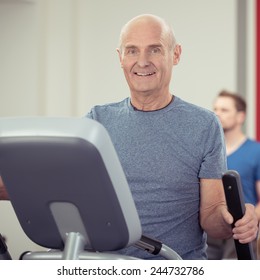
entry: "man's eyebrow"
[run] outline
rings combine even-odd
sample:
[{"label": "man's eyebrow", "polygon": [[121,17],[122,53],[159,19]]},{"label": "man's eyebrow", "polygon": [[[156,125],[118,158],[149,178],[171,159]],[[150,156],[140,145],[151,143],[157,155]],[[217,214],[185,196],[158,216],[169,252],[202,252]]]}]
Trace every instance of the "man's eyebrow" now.
[{"label": "man's eyebrow", "polygon": [[153,44],[148,46],[150,48],[160,48],[164,46],[161,44]]},{"label": "man's eyebrow", "polygon": [[[156,47],[160,48],[164,46],[163,45],[159,43],[157,44],[152,44],[147,46],[147,48],[158,48]],[[138,48],[138,46],[131,44],[127,45],[125,45],[126,50],[127,49],[132,48]]]},{"label": "man's eyebrow", "polygon": [[131,44],[129,45],[125,45],[125,47],[126,49],[131,48],[137,48],[137,46]]}]

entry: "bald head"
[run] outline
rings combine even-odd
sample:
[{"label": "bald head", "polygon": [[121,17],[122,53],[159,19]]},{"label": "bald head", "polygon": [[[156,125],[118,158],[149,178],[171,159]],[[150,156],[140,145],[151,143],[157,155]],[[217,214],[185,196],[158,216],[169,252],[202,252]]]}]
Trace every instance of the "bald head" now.
[{"label": "bald head", "polygon": [[150,14],[143,14],[135,17],[125,24],[121,30],[119,41],[119,49],[122,50],[126,36],[128,35],[128,33],[135,29],[142,27],[154,26],[155,28],[160,29],[161,35],[165,37],[168,43],[169,49],[173,50],[176,44],[176,40],[172,29],[167,22],[163,19],[157,16]]}]

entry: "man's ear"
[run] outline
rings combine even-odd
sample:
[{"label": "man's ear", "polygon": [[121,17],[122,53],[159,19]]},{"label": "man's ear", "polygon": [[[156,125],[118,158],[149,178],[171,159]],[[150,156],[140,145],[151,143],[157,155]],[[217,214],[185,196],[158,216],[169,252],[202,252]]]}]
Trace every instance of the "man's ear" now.
[{"label": "man's ear", "polygon": [[119,48],[116,49],[116,50],[118,54],[119,60],[120,60],[121,68],[123,68],[122,61],[122,56]]},{"label": "man's ear", "polygon": [[173,65],[177,65],[179,63],[182,50],[181,45],[177,44],[174,49],[173,56],[174,54],[173,59]]},{"label": "man's ear", "polygon": [[238,116],[238,120],[241,125],[244,124],[246,117],[246,113],[242,111],[239,111],[237,115]]}]

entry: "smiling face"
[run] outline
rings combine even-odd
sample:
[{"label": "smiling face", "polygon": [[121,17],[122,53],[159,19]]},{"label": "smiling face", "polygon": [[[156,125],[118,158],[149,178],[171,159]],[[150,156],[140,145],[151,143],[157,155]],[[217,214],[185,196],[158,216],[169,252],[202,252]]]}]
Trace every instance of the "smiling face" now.
[{"label": "smiling face", "polygon": [[170,42],[169,30],[167,30],[165,25],[154,17],[144,16],[133,21],[128,24],[122,35],[121,46],[118,51],[122,69],[123,68],[125,76],[132,94],[141,94],[145,96],[153,94],[160,95],[169,94],[169,86],[171,78],[173,65],[178,63],[180,54],[180,46],[171,46],[174,44]]}]

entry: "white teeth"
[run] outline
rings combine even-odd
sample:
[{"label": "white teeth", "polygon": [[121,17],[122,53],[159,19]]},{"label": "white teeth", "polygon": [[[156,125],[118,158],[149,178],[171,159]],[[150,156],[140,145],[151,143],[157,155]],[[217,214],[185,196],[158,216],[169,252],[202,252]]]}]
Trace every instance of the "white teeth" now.
[{"label": "white teeth", "polygon": [[152,73],[140,73],[136,72],[135,74],[139,76],[149,76],[154,74],[154,72]]}]

